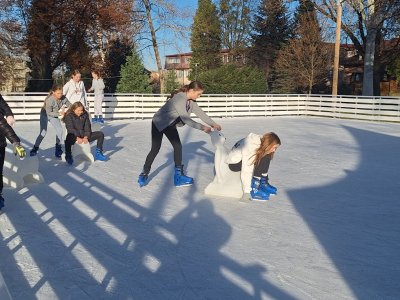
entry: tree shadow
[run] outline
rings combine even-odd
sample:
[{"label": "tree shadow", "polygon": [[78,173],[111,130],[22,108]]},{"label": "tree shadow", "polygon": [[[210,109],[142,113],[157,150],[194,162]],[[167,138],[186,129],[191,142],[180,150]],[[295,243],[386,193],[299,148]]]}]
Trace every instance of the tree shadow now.
[{"label": "tree shadow", "polygon": [[[295,207],[314,233],[353,292],[357,299],[396,299],[400,294],[400,287],[397,280],[400,276],[400,234],[400,214],[400,173],[398,169],[400,165],[400,141],[399,137],[346,126],[342,126],[357,140],[359,163],[355,170],[347,170],[344,178],[330,184],[303,189],[289,190],[288,194]],[[340,157],[341,153],[332,149],[332,153]],[[341,175],[342,171],[338,169],[337,173]]]}]

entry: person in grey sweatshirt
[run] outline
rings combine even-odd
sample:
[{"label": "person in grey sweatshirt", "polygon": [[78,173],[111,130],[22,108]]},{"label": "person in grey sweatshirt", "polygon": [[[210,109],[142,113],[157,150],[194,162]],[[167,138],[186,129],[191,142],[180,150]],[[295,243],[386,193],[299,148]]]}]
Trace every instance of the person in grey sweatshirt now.
[{"label": "person in grey sweatshirt", "polygon": [[61,126],[60,118],[62,118],[66,110],[71,104],[67,98],[63,94],[63,85],[54,85],[50,93],[46,98],[40,113],[40,132],[37,138],[33,147],[30,152],[30,156],[36,156],[39,148],[39,147],[47,132],[47,123],[49,122],[54,128],[56,132],[55,156],[60,159],[62,154],[62,144],[64,140],[64,130],[62,124]]},{"label": "person in grey sweatshirt", "polygon": [[[183,171],[182,158],[182,146],[179,135],[177,130],[177,126],[182,126],[186,124],[199,130],[209,133],[213,128],[219,131],[221,130],[221,126],[213,121],[196,103],[196,99],[201,96],[204,90],[203,85],[198,81],[194,81],[187,85],[183,86],[180,90],[176,91],[168,98],[166,102],[153,116],[151,133],[152,139],[152,144],[151,149],[147,156],[143,169],[139,176],[138,181],[140,187],[146,185],[152,164],[160,149],[164,134],[171,143],[174,150],[174,157],[175,167],[174,182],[175,186],[183,186],[193,184],[193,178],[186,176]],[[193,120],[190,116],[192,112],[209,126],[207,126]]]},{"label": "person in grey sweatshirt", "polygon": [[96,123],[97,122],[103,124],[104,122],[102,115],[102,103],[104,99],[104,93],[105,85],[103,80],[100,76],[100,72],[96,70],[93,70],[92,73],[93,80],[92,81],[92,85],[88,92],[94,92],[94,118],[92,118],[92,122]]}]

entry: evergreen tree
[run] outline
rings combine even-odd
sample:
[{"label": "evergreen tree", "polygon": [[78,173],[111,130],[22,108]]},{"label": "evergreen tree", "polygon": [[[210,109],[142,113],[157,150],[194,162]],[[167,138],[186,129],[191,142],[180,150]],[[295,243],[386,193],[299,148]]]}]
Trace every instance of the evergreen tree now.
[{"label": "evergreen tree", "polygon": [[178,79],[176,74],[175,70],[168,70],[168,71],[165,78],[165,93],[170,93],[176,89],[177,89],[181,86],[180,85],[177,80]]},{"label": "evergreen tree", "polygon": [[132,47],[128,41],[124,41],[119,39],[116,39],[110,43],[109,50],[106,55],[105,59],[103,77],[106,78],[105,83],[107,92],[114,93],[116,89],[118,83],[122,65],[126,63],[127,56],[132,52]]},{"label": "evergreen tree", "polygon": [[151,93],[152,88],[149,81],[149,75],[144,67],[138,53],[133,49],[131,55],[127,57],[126,63],[122,66],[120,74],[121,77],[117,85],[117,93]]},{"label": "evergreen tree", "polygon": [[219,67],[222,62],[220,55],[221,45],[221,25],[218,18],[216,6],[209,0],[198,0],[198,6],[192,27],[191,44],[192,53],[193,53],[191,61],[191,69],[193,70],[197,69],[197,73]]},{"label": "evergreen tree", "polygon": [[288,41],[292,34],[292,24],[283,0],[277,0],[273,1],[267,0],[262,0],[255,17],[254,24],[254,33],[252,37],[253,42],[249,57],[254,65],[260,67],[263,71],[268,81],[268,86],[270,90],[273,83],[274,77],[272,73],[273,63],[274,62],[278,52]]}]

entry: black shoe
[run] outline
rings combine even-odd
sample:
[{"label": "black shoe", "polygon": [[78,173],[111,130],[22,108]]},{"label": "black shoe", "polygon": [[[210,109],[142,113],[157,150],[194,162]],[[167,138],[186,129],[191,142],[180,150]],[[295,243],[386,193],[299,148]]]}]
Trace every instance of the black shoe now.
[{"label": "black shoe", "polygon": [[4,203],[5,201],[1,193],[0,196],[0,210],[5,206]]}]

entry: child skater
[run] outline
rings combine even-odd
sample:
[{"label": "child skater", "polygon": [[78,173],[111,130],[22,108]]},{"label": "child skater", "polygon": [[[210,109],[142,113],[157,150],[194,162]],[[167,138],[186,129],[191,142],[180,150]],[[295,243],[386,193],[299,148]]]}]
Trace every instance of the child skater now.
[{"label": "child skater", "polygon": [[274,132],[268,132],[261,136],[253,133],[251,133],[245,138],[237,142],[228,155],[225,162],[229,164],[230,169],[235,172],[241,171],[241,176],[242,186],[244,194],[242,199],[246,200],[250,199],[255,200],[268,200],[270,195],[271,194],[277,194],[277,189],[268,183],[268,171],[270,163],[276,151],[281,144],[279,137]]},{"label": "child skater", "polygon": [[[175,171],[174,176],[174,182],[175,186],[183,186],[193,184],[193,178],[184,175],[182,161],[182,146],[178,132],[176,127],[185,125],[185,124],[202,131],[209,133],[211,130],[210,126],[219,131],[221,130],[221,126],[213,121],[198,105],[195,100],[203,93],[204,89],[201,83],[197,81],[193,81],[188,85],[183,86],[181,89],[171,94],[164,105],[153,115],[151,132],[152,140],[152,144],[151,149],[147,156],[142,172],[139,176],[138,181],[140,187],[144,186],[147,182],[148,176],[153,162],[160,149],[164,134],[173,146],[174,152]],[[193,111],[202,121],[209,125],[206,126],[191,119],[190,115]]]},{"label": "child skater", "polygon": [[94,91],[94,118],[92,118],[92,122],[94,123],[98,122],[99,123],[104,124],[104,121],[102,115],[102,104],[104,97],[104,91],[105,85],[102,78],[100,76],[100,72],[96,70],[93,70],[92,73],[93,80],[92,81],[92,85],[88,92]]},{"label": "child skater", "polygon": [[103,151],[104,133],[100,131],[92,132],[90,123],[89,116],[81,102],[74,102],[70,107],[65,114],[64,119],[65,124],[67,129],[67,136],[65,142],[65,158],[68,164],[71,165],[73,164],[72,152],[71,153],[72,146],[76,142],[79,144],[86,144],[91,142],[97,140],[97,147],[95,153],[95,160],[105,161],[106,157],[103,155]]},{"label": "child skater", "polygon": [[30,152],[30,156],[36,156],[40,145],[42,141],[46,135],[48,122],[53,126],[56,132],[55,156],[60,159],[63,153],[62,148],[62,144],[64,141],[64,130],[60,120],[64,116],[66,108],[68,108],[71,104],[65,96],[63,96],[63,89],[62,85],[54,85],[50,93],[46,98],[40,113],[40,132],[37,138],[33,147]]},{"label": "child skater", "polygon": [[81,81],[81,74],[79,70],[74,70],[71,75],[71,79],[64,85],[63,89],[63,93],[67,98],[70,102],[70,103],[81,102],[88,111],[88,105],[86,92],[85,87],[83,81]]},{"label": "child skater", "polygon": [[5,201],[2,194],[3,188],[3,170],[5,155],[5,149],[7,145],[6,138],[13,144],[14,154],[19,156],[20,160],[25,157],[25,150],[20,144],[20,140],[10,125],[13,125],[15,122],[12,111],[6,102],[0,94],[0,212],[3,206]]}]

